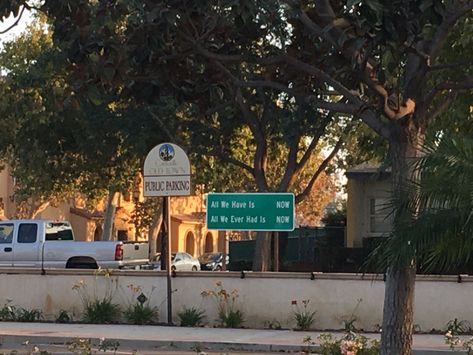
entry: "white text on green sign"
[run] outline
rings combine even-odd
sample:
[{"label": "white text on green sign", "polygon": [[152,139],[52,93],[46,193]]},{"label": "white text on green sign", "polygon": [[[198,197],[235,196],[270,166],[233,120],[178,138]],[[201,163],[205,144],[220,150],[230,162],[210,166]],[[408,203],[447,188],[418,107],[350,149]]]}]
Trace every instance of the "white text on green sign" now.
[{"label": "white text on green sign", "polygon": [[209,193],[207,199],[207,229],[227,230],[271,231],[292,231],[294,228],[294,194],[290,193]]}]

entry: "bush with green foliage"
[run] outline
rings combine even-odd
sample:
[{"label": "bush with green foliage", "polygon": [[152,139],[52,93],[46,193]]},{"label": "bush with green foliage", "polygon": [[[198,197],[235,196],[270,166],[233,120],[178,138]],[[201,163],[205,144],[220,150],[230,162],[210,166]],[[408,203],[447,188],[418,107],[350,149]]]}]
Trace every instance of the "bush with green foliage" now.
[{"label": "bush with green foliage", "polygon": [[201,325],[205,317],[205,312],[199,308],[193,307],[187,308],[189,307],[184,307],[178,314],[181,326],[192,327],[197,327]]},{"label": "bush with green foliage", "polygon": [[296,330],[306,330],[310,329],[315,320],[315,316],[316,312],[310,309],[309,304],[310,300],[302,300],[303,307],[301,309],[298,305],[297,300],[292,300],[292,304],[294,308],[293,313],[294,319],[296,322]]},{"label": "bush with green foliage", "polygon": [[42,311],[38,309],[31,309],[31,310],[24,308],[11,305],[11,300],[8,300],[3,306],[0,310],[0,321],[7,321],[28,322],[32,322],[39,321],[44,319]]},{"label": "bush with green foliage", "polygon": [[128,302],[128,306],[124,313],[125,318],[128,323],[133,324],[139,325],[150,324],[156,324],[158,321],[158,308],[150,305],[150,301],[152,293],[154,292],[155,288],[153,287],[148,295],[144,294],[141,286],[131,284],[126,287],[131,291],[131,298]]},{"label": "bush with green foliage", "polygon": [[346,203],[341,206],[342,207],[337,207],[337,209],[333,211],[328,212],[321,220],[321,221],[325,226],[330,227],[344,227],[346,226],[347,216],[347,212]]},{"label": "bush with green foliage", "polygon": [[16,308],[15,306],[10,304],[12,300],[7,300],[7,301],[0,310],[0,321],[14,321],[16,318]]},{"label": "bush with green foliage", "polygon": [[[81,280],[71,288],[78,293],[84,308],[82,319],[85,323],[103,324],[116,323],[119,321],[121,313],[120,307],[113,300],[116,290],[117,281],[110,277],[109,271],[101,269],[98,269],[95,274],[96,278],[92,290],[90,290],[84,280]],[[105,279],[105,290],[100,294],[97,288],[97,279],[101,276]]]},{"label": "bush with green foliage", "polygon": [[68,323],[72,321],[72,315],[71,315],[65,310],[60,310],[56,317],[55,322],[58,323]]},{"label": "bush with green foliage", "polygon": [[32,322],[39,321],[44,319],[42,311],[38,309],[31,309],[31,310],[23,308],[19,308],[16,312],[15,321],[22,322]]}]

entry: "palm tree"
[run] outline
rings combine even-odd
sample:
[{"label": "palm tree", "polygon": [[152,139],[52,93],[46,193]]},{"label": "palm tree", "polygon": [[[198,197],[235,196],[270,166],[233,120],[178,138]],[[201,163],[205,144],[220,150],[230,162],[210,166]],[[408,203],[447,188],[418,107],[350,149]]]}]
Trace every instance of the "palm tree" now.
[{"label": "palm tree", "polygon": [[452,136],[445,136],[438,140],[423,147],[425,154],[412,164],[412,168],[419,178],[418,182],[410,182],[404,188],[400,196],[395,196],[392,203],[394,207],[404,209],[403,216],[409,216],[404,220],[395,222],[391,238],[389,238],[373,252],[371,260],[375,262],[378,267],[386,268],[394,265],[403,266],[415,262],[418,268],[424,272],[441,271],[447,271],[467,262],[473,250],[473,139],[464,137]]}]

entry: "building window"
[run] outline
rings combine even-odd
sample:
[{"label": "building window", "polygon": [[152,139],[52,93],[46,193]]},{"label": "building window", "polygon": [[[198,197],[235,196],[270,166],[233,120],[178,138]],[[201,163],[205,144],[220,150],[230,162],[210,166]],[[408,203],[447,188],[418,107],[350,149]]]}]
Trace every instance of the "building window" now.
[{"label": "building window", "polygon": [[369,234],[381,234],[390,232],[392,229],[392,216],[391,212],[392,210],[390,200],[386,198],[370,198],[369,201]]}]

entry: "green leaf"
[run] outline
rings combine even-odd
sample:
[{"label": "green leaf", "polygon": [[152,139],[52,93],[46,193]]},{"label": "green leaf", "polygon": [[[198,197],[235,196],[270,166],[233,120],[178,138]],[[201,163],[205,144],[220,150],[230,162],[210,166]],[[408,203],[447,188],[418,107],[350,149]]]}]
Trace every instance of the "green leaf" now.
[{"label": "green leaf", "polygon": [[346,5],[348,9],[352,8],[354,6],[359,4],[359,2],[360,4],[362,0],[349,0],[348,2],[347,0],[347,5]]},{"label": "green leaf", "polygon": [[102,102],[98,88],[95,86],[91,86],[88,91],[88,97],[89,99],[93,104],[97,106],[101,104]]}]

